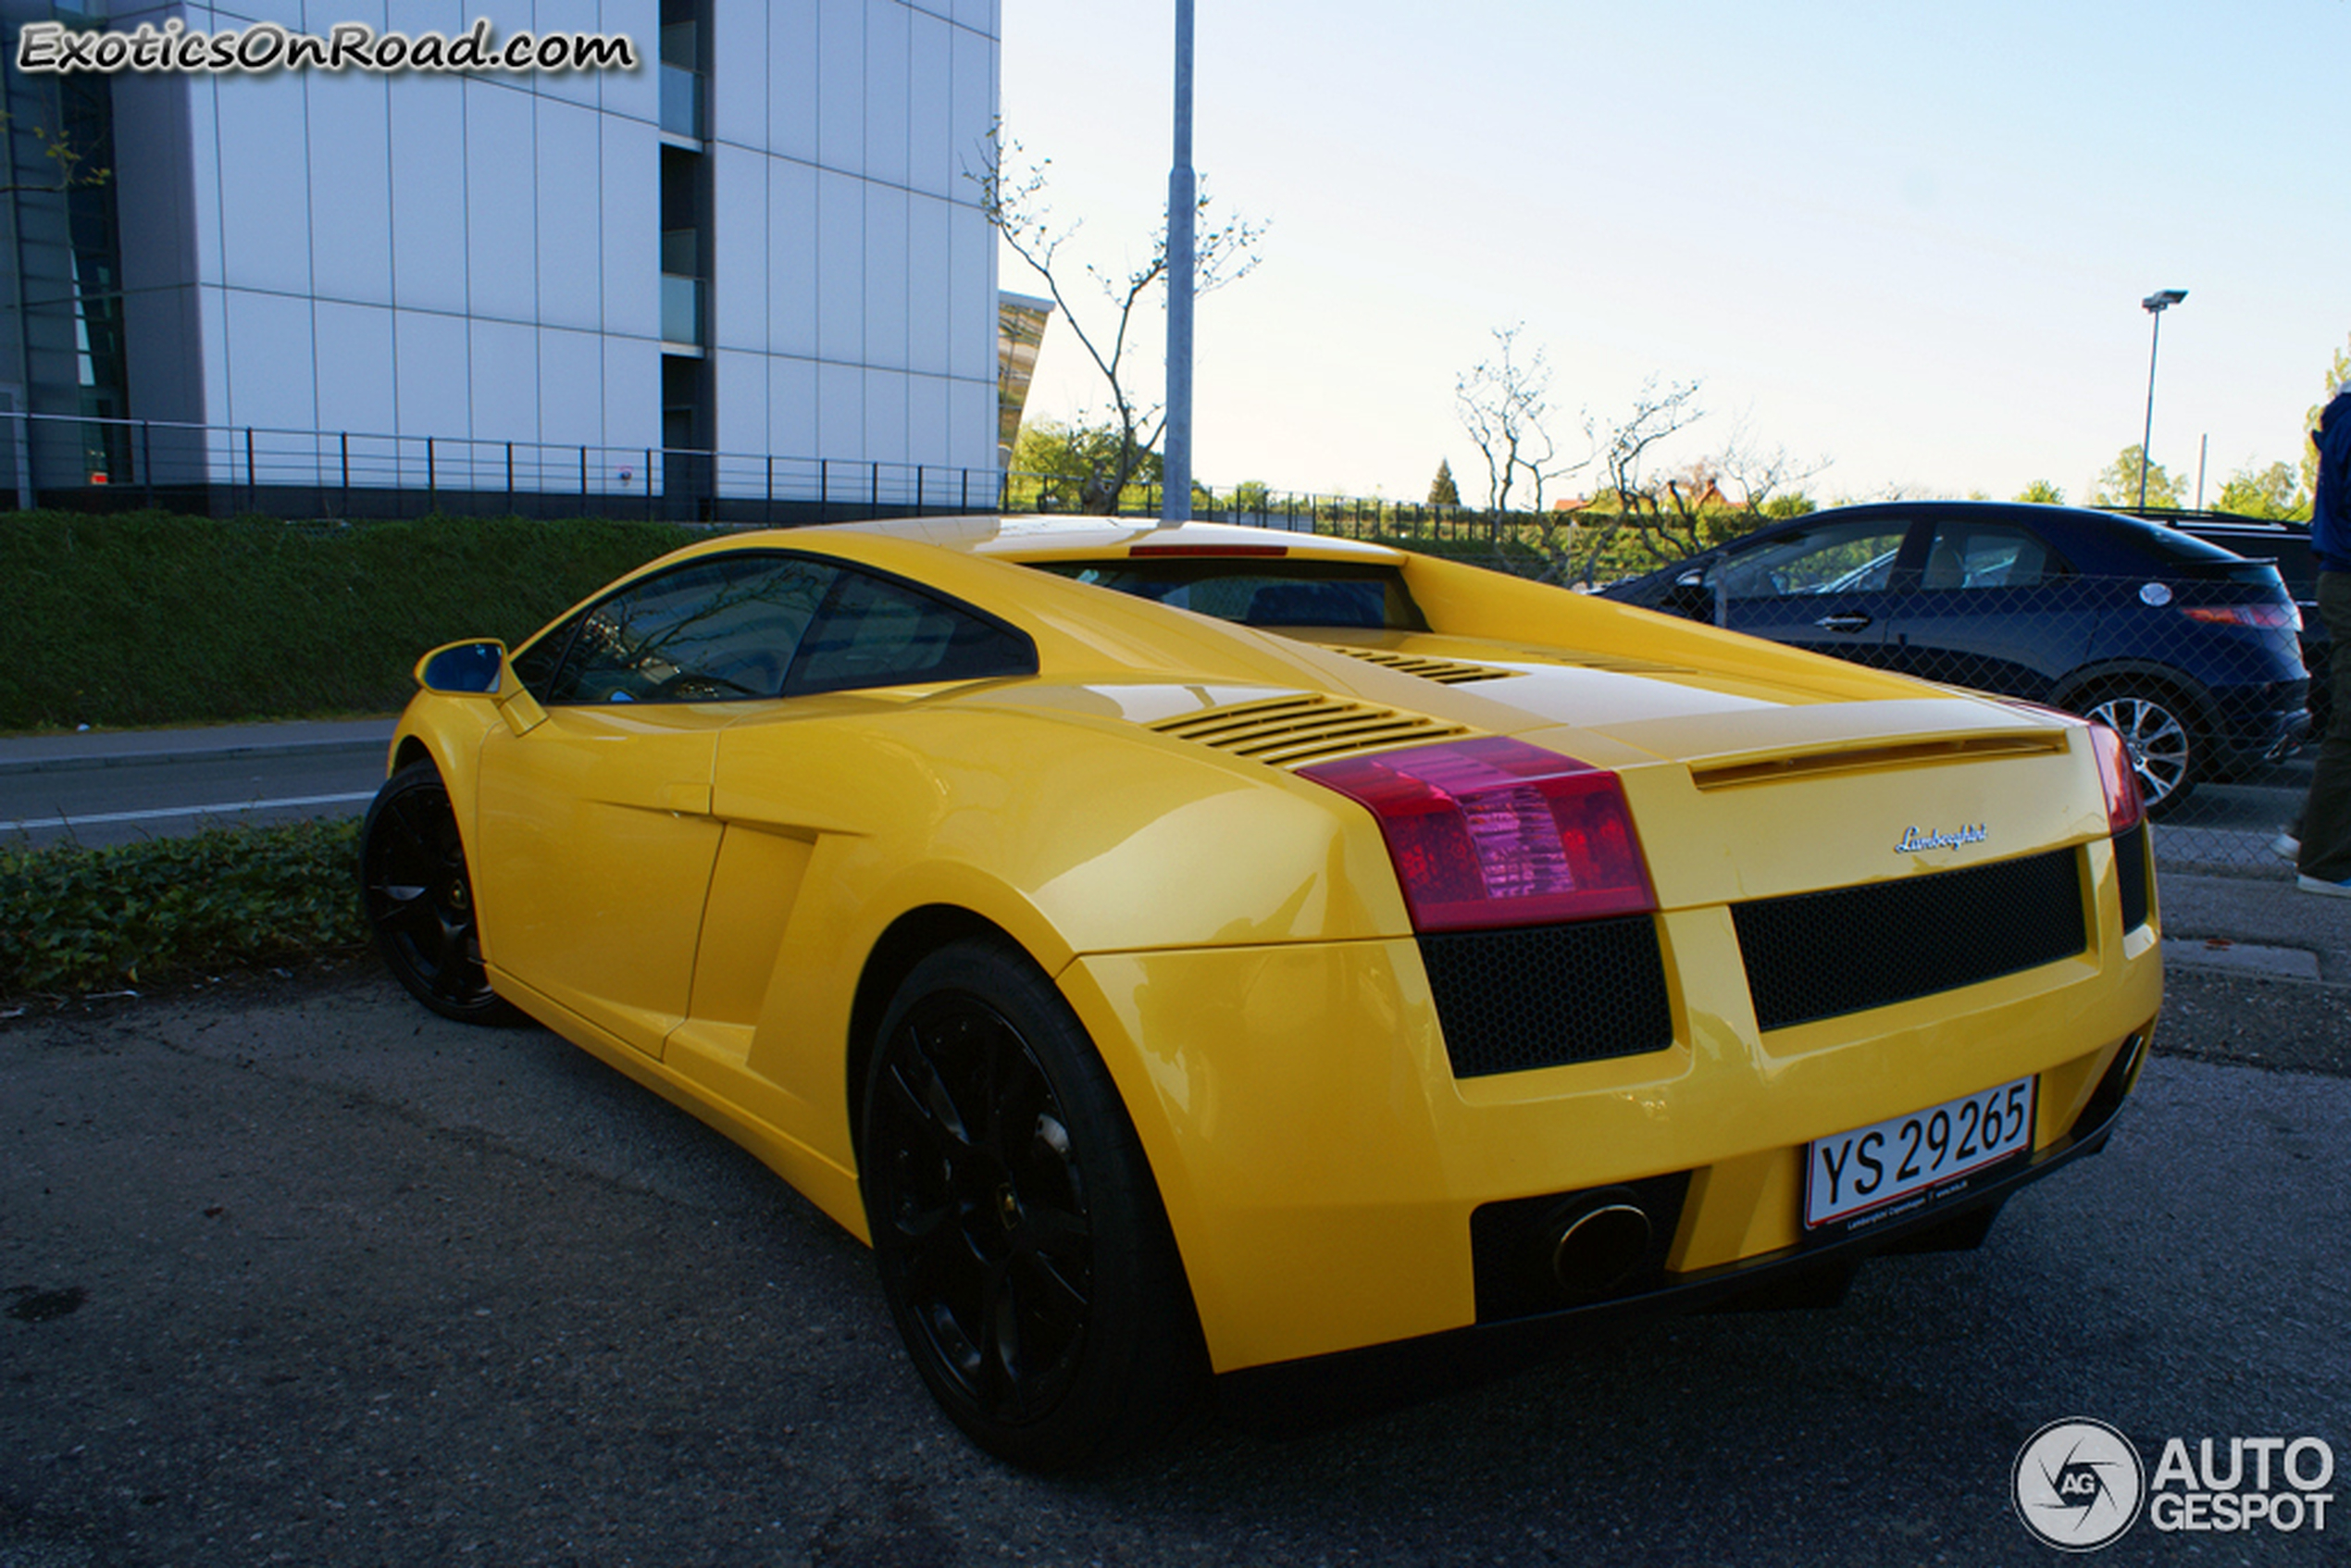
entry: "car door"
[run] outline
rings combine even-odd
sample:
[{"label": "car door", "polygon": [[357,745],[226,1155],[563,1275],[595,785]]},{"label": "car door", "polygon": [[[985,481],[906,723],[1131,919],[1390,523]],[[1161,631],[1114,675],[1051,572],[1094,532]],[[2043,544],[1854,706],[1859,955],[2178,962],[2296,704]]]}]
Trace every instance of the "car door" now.
[{"label": "car door", "polygon": [[1934,519],[1914,592],[1904,594],[1888,617],[1886,660],[1890,667],[1922,678],[2035,699],[2046,698],[2058,678],[2082,665],[2101,607],[2089,598],[2088,586],[2042,535],[2019,524],[1955,516]]},{"label": "car door", "polygon": [[1731,629],[1863,664],[1882,662],[1885,625],[1896,603],[1891,590],[1909,529],[1903,517],[1875,514],[1866,518],[1825,522],[1816,527],[1782,530],[1746,548],[1734,545],[1707,572],[1704,585],[1715,595],[1718,623]]},{"label": "car door", "polygon": [[715,809],[726,824],[711,877],[686,1021],[674,1036],[702,1065],[742,1062],[761,1018],[778,1009],[798,1014],[794,964],[802,976],[861,957],[834,952],[840,922],[820,915],[787,948],[805,887],[827,886],[827,870],[881,834],[904,830],[924,805],[889,795],[882,775],[903,783],[923,754],[907,751],[902,728],[875,724],[949,685],[1035,673],[1039,655],[1027,635],[983,612],[902,579],[845,565],[802,642],[780,701],[763,705],[718,737],[714,780]]},{"label": "car door", "polygon": [[632,583],[541,640],[517,658],[517,670],[546,709],[546,719],[522,734],[502,725],[486,737],[480,760],[478,891],[482,902],[485,957],[494,967],[651,1056],[686,1012],[703,909],[722,830],[712,812],[712,783],[719,734],[753,707],[777,700],[801,638],[836,575],[830,565],[779,554],[743,552],[690,562]]}]

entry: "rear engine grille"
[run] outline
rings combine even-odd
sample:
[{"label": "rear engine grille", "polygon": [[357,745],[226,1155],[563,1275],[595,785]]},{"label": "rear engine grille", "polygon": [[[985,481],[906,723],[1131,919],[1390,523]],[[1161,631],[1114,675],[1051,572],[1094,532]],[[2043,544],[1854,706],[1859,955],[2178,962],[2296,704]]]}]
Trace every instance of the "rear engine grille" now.
[{"label": "rear engine grille", "polygon": [[1298,694],[1204,710],[1149,724],[1151,729],[1276,765],[1292,765],[1398,745],[1420,743],[1472,734],[1467,727],[1444,723],[1424,716],[1318,695]]},{"label": "rear engine grille", "polygon": [[2152,913],[2152,873],[2149,864],[2146,828],[2144,822],[2113,839],[2123,928],[2127,932],[2147,924]]},{"label": "rear engine grille", "polygon": [[1981,866],[1910,877],[1899,880],[1737,904],[1733,915],[1759,1026],[1767,1031],[1932,995],[2080,954],[2087,946],[2078,851],[2068,849]]},{"label": "rear engine grille", "polygon": [[1516,670],[1451,660],[1414,656],[1394,652],[1329,644],[1319,644],[1323,649],[1442,684],[1463,684],[1512,677],[1524,673]]},{"label": "rear engine grille", "polygon": [[1643,914],[1557,926],[1422,935],[1419,944],[1455,1077],[1467,1078],[1661,1051],[1673,1042],[1671,1014],[1655,917]]}]

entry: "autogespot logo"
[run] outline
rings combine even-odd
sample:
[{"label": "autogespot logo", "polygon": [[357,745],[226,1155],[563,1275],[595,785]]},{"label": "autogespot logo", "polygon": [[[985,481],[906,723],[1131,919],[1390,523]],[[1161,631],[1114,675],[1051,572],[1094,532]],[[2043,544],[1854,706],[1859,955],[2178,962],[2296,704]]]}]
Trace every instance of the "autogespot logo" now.
[{"label": "autogespot logo", "polygon": [[2136,1449],[2118,1429],[2098,1421],[2079,1418],[2056,1421],[2039,1429],[2019,1452],[2012,1473],[2012,1499],[2018,1517],[2034,1536],[2050,1547],[2071,1552],[2090,1552],[2110,1544],[2129,1530],[2139,1515],[2146,1490],[2146,1474]]},{"label": "autogespot logo", "polygon": [[2071,1418],[2045,1425],[2020,1450],[2011,1475],[2012,1507],[2026,1528],[2046,1545],[2069,1552],[2090,1552],[2113,1543],[2143,1516],[2152,1528],[2163,1534],[2324,1533],[2328,1526],[2337,1460],[2332,1444],[2319,1437],[2244,1437],[2165,1439],[2151,1477],[2133,1443],[2114,1426],[2086,1418]]}]

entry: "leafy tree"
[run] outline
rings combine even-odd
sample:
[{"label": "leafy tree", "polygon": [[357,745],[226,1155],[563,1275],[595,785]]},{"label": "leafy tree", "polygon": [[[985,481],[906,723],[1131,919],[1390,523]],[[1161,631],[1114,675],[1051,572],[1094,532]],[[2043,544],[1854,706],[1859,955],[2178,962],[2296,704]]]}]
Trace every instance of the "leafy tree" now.
[{"label": "leafy tree", "polygon": [[2302,486],[2295,471],[2282,461],[2258,472],[2248,466],[2231,476],[2221,489],[2217,504],[2219,510],[2248,516],[2273,519],[2307,517],[2310,510],[2310,495]]},{"label": "leafy tree", "polygon": [[1040,418],[1023,422],[1012,458],[1012,472],[1039,482],[1039,506],[1043,510],[1110,515],[1119,511],[1122,499],[1142,505],[1141,491],[1161,482],[1161,459],[1156,452],[1130,453],[1126,431],[1112,423],[1073,424]]},{"label": "leafy tree", "polygon": [[2320,413],[2337,387],[2351,380],[2351,345],[2333,354],[2325,386],[2320,392],[2320,400],[2307,410],[2303,425],[2304,434],[2300,465],[2301,488],[2305,494],[2314,493],[2318,476],[2318,451],[2310,434],[2318,425]]},{"label": "leafy tree", "polygon": [[2045,479],[2034,479],[2013,498],[2019,503],[2049,505],[2064,505],[2065,498],[2062,490]]},{"label": "leafy tree", "polygon": [[1819,510],[1819,504],[1806,492],[1799,491],[1773,496],[1763,503],[1760,512],[1763,516],[1774,520],[1785,520],[1810,515]]},{"label": "leafy tree", "polygon": [[[2116,460],[2099,474],[2094,483],[2090,500],[2092,506],[2134,508],[2140,504],[2143,448],[2134,442],[2121,450]],[[2148,508],[2177,509],[2185,504],[2184,481],[2171,476],[2161,464],[2148,463],[2145,472],[2145,504]]]},{"label": "leafy tree", "polygon": [[[112,169],[91,163],[89,152],[68,136],[36,122],[23,126],[50,167],[45,179],[0,180],[0,194],[19,193],[64,193],[73,189],[104,185],[112,179]],[[10,132],[17,129],[17,116],[0,111],[0,146],[6,146]],[[72,92],[86,97],[91,89],[70,77],[59,79],[58,93]]]},{"label": "leafy tree", "polygon": [[1246,480],[1236,486],[1231,497],[1231,506],[1237,512],[1251,515],[1264,514],[1272,511],[1269,487],[1263,481]]},{"label": "leafy tree", "polygon": [[1458,507],[1461,504],[1458,489],[1448,460],[1440,458],[1440,463],[1429,490],[1426,504],[1433,506]]},{"label": "leafy tree", "polygon": [[[1115,443],[1105,450],[1090,440],[1077,507],[1089,512],[1115,510],[1130,484],[1157,481],[1156,451],[1165,415],[1161,405],[1146,403],[1134,388],[1126,357],[1135,311],[1154,290],[1163,286],[1167,264],[1164,221],[1155,235],[1148,262],[1115,277],[1088,263],[1080,270],[1094,280],[1108,308],[1091,305],[1084,313],[1075,308],[1076,274],[1057,255],[1080,225],[1057,223],[1045,199],[1050,158],[1028,162],[1019,143],[1002,137],[1001,124],[989,131],[986,168],[965,175],[980,188],[982,210],[1015,255],[1041,279],[1068,329],[1101,374],[1110,395],[1109,416],[1101,425],[1064,427],[1092,437],[1108,430]],[[1238,217],[1219,224],[1209,219],[1210,198],[1203,191],[1196,206],[1195,294],[1205,294],[1248,275],[1258,265],[1264,226]]]}]

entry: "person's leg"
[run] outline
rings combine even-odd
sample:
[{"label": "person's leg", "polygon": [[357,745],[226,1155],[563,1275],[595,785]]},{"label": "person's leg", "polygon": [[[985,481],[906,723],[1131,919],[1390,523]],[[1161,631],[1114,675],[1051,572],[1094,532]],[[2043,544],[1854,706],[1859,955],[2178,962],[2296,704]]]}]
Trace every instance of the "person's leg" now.
[{"label": "person's leg", "polygon": [[2327,732],[2320,746],[2311,787],[2301,821],[2298,869],[2304,878],[2329,884],[2351,883],[2351,573],[2321,571],[2318,587],[2319,607],[2332,643],[2330,657],[2333,706]]}]

